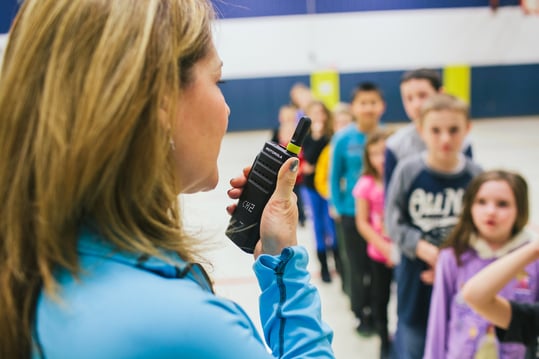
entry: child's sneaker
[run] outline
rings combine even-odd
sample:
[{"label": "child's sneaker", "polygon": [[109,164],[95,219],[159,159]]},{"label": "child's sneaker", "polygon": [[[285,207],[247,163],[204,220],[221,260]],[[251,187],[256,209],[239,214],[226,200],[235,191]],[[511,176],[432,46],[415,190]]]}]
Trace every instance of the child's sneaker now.
[{"label": "child's sneaker", "polygon": [[367,319],[365,320],[360,320],[360,322],[356,329],[359,335],[367,337],[371,336],[375,334],[375,329],[372,323],[373,322]]}]

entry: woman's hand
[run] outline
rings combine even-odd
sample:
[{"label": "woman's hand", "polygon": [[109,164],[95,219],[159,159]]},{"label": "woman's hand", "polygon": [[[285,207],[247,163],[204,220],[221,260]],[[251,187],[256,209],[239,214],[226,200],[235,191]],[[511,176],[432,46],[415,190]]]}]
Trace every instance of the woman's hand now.
[{"label": "woman's hand", "polygon": [[299,165],[299,160],[296,158],[291,158],[284,163],[279,172],[276,189],[265,207],[262,215],[260,231],[261,239],[256,245],[254,253],[255,259],[261,254],[279,255],[285,247],[297,245],[297,233],[298,215],[297,200],[296,196],[293,192],[293,188],[295,183]]},{"label": "woman's hand", "polygon": [[[247,184],[247,177],[251,169],[251,165],[243,169],[241,176],[233,178],[229,182],[232,188],[227,191],[228,196],[232,199],[237,200],[241,195],[243,191],[243,187]],[[232,215],[237,207],[237,202],[226,207],[226,209],[229,215]]]},{"label": "woman's hand", "polygon": [[[299,165],[299,161],[296,157],[286,161],[279,171],[276,189],[263,210],[260,229],[261,240],[257,243],[254,253],[255,259],[261,254],[279,255],[285,247],[292,246],[297,244],[297,232],[298,217],[297,200],[296,195],[292,192],[295,183]],[[250,166],[243,169],[242,175],[229,180],[232,187],[227,193],[231,199],[237,199],[241,196],[243,189],[247,182],[247,177],[251,169]],[[229,205],[226,209],[231,216],[237,208],[237,203]]]}]

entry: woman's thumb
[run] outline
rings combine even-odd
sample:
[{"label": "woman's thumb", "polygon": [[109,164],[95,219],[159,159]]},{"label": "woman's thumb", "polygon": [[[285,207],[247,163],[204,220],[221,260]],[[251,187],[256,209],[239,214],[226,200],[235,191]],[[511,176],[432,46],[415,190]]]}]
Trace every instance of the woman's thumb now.
[{"label": "woman's thumb", "polygon": [[273,197],[279,199],[289,199],[296,181],[296,178],[299,166],[299,159],[295,158],[289,158],[281,167],[279,171],[278,176],[276,187]]}]

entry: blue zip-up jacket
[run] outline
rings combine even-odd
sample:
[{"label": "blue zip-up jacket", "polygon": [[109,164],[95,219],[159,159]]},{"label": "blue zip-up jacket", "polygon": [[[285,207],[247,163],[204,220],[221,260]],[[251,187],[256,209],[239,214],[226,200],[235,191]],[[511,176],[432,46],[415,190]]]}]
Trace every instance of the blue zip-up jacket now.
[{"label": "blue zip-up jacket", "polygon": [[[66,271],[56,275],[60,285],[56,299],[43,292],[38,300],[36,314],[35,342],[45,359],[96,358],[102,359],[173,358],[226,359],[241,358],[334,358],[331,347],[332,331],[322,322],[319,293],[310,283],[307,269],[308,255],[303,247],[286,247],[279,256],[260,255],[253,266],[261,289],[260,306],[261,320],[269,352],[249,317],[236,303],[213,294],[205,277],[196,265],[192,267],[175,254],[166,254],[170,262],[154,257],[144,260],[135,255],[115,252],[110,245],[95,233],[83,231],[78,244],[81,271],[78,279]],[[36,348],[33,358],[41,358]]]},{"label": "blue zip-up jacket", "polygon": [[357,125],[353,123],[335,135],[332,140],[332,153],[330,175],[330,200],[339,215],[351,216],[355,216],[355,200],[352,194],[353,189],[363,169],[363,154],[367,136],[362,132],[358,130]]}]

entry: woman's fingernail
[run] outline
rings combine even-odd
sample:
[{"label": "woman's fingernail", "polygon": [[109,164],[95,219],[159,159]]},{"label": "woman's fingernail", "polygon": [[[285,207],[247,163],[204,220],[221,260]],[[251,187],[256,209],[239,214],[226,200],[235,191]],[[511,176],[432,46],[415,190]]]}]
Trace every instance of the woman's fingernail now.
[{"label": "woman's fingernail", "polygon": [[291,165],[290,167],[290,171],[293,172],[297,172],[298,167],[299,163],[299,160],[297,159],[295,159]]}]

